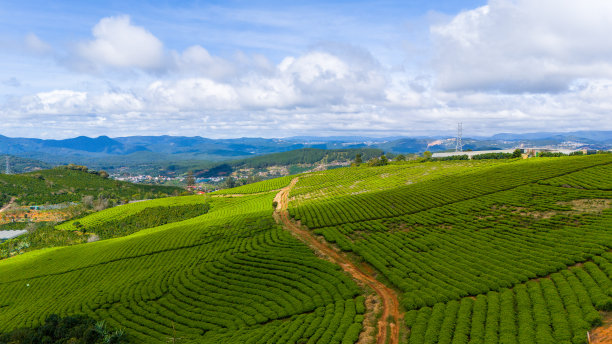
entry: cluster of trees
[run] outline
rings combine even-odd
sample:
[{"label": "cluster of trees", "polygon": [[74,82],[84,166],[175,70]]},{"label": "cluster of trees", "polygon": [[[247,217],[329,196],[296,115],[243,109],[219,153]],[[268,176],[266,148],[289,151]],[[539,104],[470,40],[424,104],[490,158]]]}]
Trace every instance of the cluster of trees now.
[{"label": "cluster of trees", "polygon": [[0,344],[58,344],[62,343],[83,344],[116,344],[129,343],[127,335],[124,331],[111,328],[103,321],[97,321],[85,315],[75,315],[63,317],[53,314],[48,316],[42,325],[30,328],[19,328],[7,333],[0,334]]},{"label": "cluster of trees", "polygon": [[432,157],[426,159],[428,160],[433,161],[449,161],[466,160],[470,160],[469,156],[466,154],[462,155],[453,155],[444,157],[430,158]]},{"label": "cluster of trees", "polygon": [[[384,166],[389,164],[389,160],[383,151],[383,153],[379,156],[375,156],[371,158],[367,161],[368,166],[373,167],[380,166]],[[362,154],[358,153],[357,153],[354,160],[353,165],[356,166],[360,166],[363,162],[363,158]],[[404,155],[400,155],[400,160],[402,161],[406,160]]]},{"label": "cluster of trees", "polygon": [[[522,149],[515,149],[512,153],[494,152],[490,153],[486,153],[474,155],[472,157],[473,160],[494,159],[503,159],[520,158],[522,155]],[[470,160],[470,157],[466,154],[443,157],[432,158],[433,154],[429,151],[423,152],[424,160],[439,161],[443,161],[466,160]]]},{"label": "cluster of trees", "polygon": [[105,179],[109,177],[109,175],[106,171],[102,170],[97,171],[95,170],[89,170],[88,166],[72,164],[67,164],[69,165],[61,166],[58,168],[64,168],[66,169],[79,171],[86,172],[92,174],[97,175]]},{"label": "cluster of trees", "polygon": [[26,233],[16,238],[10,239],[0,243],[0,259],[8,258],[14,255],[25,253],[25,252],[47,247],[52,247],[65,246],[83,243],[87,241],[88,237],[71,231],[60,230],[56,230],[53,223],[41,222],[36,223],[32,222],[27,223],[23,222],[14,224],[17,226],[7,227],[6,225],[0,226],[0,230],[7,229],[27,229]]},{"label": "cluster of trees", "polygon": [[510,153],[486,153],[474,155],[473,154],[472,159],[476,160],[491,159],[506,159],[517,158],[521,156],[521,152],[520,150],[515,150],[516,153],[518,151],[518,154]]},{"label": "cluster of trees", "polygon": [[307,164],[314,164],[322,162],[349,161],[358,153],[363,159],[367,160],[384,154],[381,150],[370,148],[346,149],[331,149],[333,150],[310,148],[305,148],[287,152],[277,153],[250,158],[228,163],[235,168],[264,168],[269,166],[282,165]]},{"label": "cluster of trees", "polygon": [[19,204],[30,205],[57,204],[67,202],[80,202],[84,196],[107,199],[112,203],[120,203],[126,200],[146,198],[154,198],[163,197],[173,194],[177,195],[181,192],[180,188],[175,187],[142,185],[112,180],[97,172],[94,174],[86,172],[87,167],[74,165],[74,167],[67,167],[57,168],[18,175],[0,175],[0,202],[5,203],[12,197],[16,197]]}]

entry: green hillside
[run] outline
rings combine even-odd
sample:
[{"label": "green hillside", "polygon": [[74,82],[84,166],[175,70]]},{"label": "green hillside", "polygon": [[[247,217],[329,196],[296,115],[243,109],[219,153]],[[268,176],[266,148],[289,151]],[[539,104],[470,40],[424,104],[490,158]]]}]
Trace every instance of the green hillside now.
[{"label": "green hillside", "polygon": [[140,185],[108,179],[97,174],[63,167],[21,174],[0,174],[0,204],[5,204],[14,196],[17,203],[25,205],[35,204],[39,205],[48,203],[53,204],[65,202],[79,202],[86,195],[97,197],[102,196],[108,199],[123,200],[154,198],[178,193],[181,189],[173,187]]},{"label": "green hillside", "polygon": [[[153,208],[207,204],[207,213],[124,236],[80,245],[40,250],[0,261],[0,333],[41,324],[51,314],[66,315],[83,314],[97,320],[106,320],[111,327],[124,329],[133,343],[160,343],[176,340],[186,343],[355,343],[363,328],[362,342],[376,342],[376,335],[389,343],[587,343],[587,332],[602,324],[603,318],[612,307],[612,160],[609,155],[497,161],[404,162],[378,167],[358,166],[311,173],[261,182],[205,196],[191,196],[140,202],[103,211],[59,227],[70,231],[84,226],[98,231]],[[399,317],[382,318],[383,310],[394,307],[380,291],[355,282],[350,267],[321,259],[320,248],[306,245],[290,232],[277,211],[274,218],[272,205],[279,188],[289,193],[289,215],[320,238],[318,245],[337,247],[333,252],[355,262],[362,272],[392,288],[399,301]]]},{"label": "green hillside", "polygon": [[338,171],[302,176],[293,190],[290,212],[294,218],[346,251],[354,252],[382,273],[387,281],[401,292],[401,303],[406,311],[406,324],[411,328],[409,343],[441,343],[445,342],[504,343],[585,343],[587,330],[602,322],[598,310],[611,310],[611,256],[608,252],[612,246],[612,157],[599,156],[552,159],[541,158],[498,164],[481,165],[476,168],[460,168],[461,163],[431,164],[432,172],[418,173],[422,166],[408,164],[407,169],[415,169],[415,175],[407,178],[410,183],[399,177],[398,167],[390,167],[386,177],[377,179],[367,187],[375,192],[361,192],[370,175],[384,176],[368,168],[362,176]]}]

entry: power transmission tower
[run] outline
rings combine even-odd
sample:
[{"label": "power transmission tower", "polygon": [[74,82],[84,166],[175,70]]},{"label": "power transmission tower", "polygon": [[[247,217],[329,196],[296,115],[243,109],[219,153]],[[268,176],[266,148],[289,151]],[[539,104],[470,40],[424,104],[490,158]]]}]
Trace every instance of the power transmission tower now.
[{"label": "power transmission tower", "polygon": [[7,174],[11,174],[10,165],[10,159],[8,155],[5,157],[6,163],[6,168],[5,173]]},{"label": "power transmission tower", "polygon": [[462,122],[458,123],[457,135],[456,142],[456,152],[462,152],[462,146],[463,148],[462,139]]}]

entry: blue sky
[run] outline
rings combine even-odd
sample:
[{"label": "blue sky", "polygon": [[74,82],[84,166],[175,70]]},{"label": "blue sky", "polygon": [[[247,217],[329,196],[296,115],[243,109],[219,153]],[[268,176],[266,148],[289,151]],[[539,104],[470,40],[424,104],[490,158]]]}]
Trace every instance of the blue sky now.
[{"label": "blue sky", "polygon": [[210,137],[320,135],[364,135],[379,136],[451,133],[457,122],[463,122],[467,135],[553,130],[612,129],[609,111],[612,107],[612,44],[608,39],[612,6],[605,0],[562,1],[492,0],[488,1],[124,1],[4,1],[0,9],[0,97],[0,135],[12,136],[60,138],[82,135],[95,136],[155,135],[163,134]]}]

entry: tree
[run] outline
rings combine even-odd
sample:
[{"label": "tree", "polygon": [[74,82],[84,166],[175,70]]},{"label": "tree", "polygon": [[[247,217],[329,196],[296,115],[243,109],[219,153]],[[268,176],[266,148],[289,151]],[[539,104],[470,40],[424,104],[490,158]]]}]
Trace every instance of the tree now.
[{"label": "tree", "polygon": [[522,152],[521,149],[517,149],[519,148],[515,149],[512,155],[512,158],[520,158],[522,156]]},{"label": "tree", "polygon": [[379,160],[379,164],[380,166],[384,166],[388,164],[388,159],[385,154],[381,155],[380,159]]},{"label": "tree", "polygon": [[232,176],[228,176],[225,181],[225,187],[228,188],[234,188],[236,185],[236,183],[233,177]]},{"label": "tree", "polygon": [[402,154],[400,154],[396,156],[394,160],[397,161],[404,161],[406,160],[406,156]]},{"label": "tree", "polygon": [[186,179],[186,183],[188,187],[193,187],[195,184],[195,178],[193,174],[193,171],[188,171]]},{"label": "tree", "polygon": [[426,151],[423,153],[423,157],[426,159],[431,159],[433,155],[430,151]]},{"label": "tree", "polygon": [[98,172],[99,176],[105,179],[109,178],[109,174],[105,171],[102,170]]},{"label": "tree", "polygon": [[362,154],[358,153],[357,153],[355,157],[355,162],[354,160],[355,165],[359,166],[363,161],[362,160]]}]

